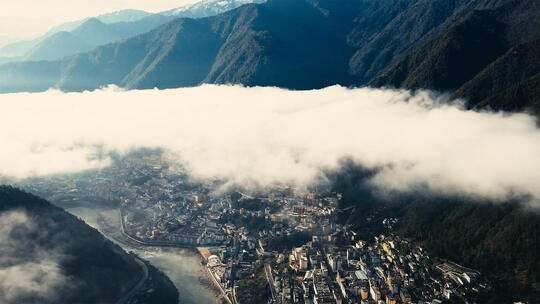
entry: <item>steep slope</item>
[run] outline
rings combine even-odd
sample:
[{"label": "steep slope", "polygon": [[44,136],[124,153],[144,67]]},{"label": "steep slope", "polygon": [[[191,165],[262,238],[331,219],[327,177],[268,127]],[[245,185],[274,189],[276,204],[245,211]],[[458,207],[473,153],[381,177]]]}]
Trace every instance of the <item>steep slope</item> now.
[{"label": "steep slope", "polygon": [[463,85],[453,94],[453,98],[468,98],[470,106],[481,108],[487,106],[510,111],[523,109],[527,107],[532,107],[530,110],[537,113],[540,105],[540,83],[538,82],[540,75],[540,38],[536,40],[513,47],[479,73],[472,79]]},{"label": "steep slope", "polygon": [[[144,58],[133,58],[137,63],[127,68],[131,70],[123,77],[98,81],[89,87],[93,88],[111,83],[131,88],[164,88],[196,85],[202,82],[221,83],[242,83],[248,85],[272,85],[299,88],[322,87],[336,82],[343,83],[348,82],[347,69],[347,62],[352,51],[345,45],[345,37],[348,26],[342,20],[352,20],[353,5],[354,1],[346,1],[338,5],[329,0],[323,3],[333,6],[325,11],[305,1],[288,2],[282,1],[272,1],[263,5],[247,5],[235,10],[215,17],[197,20],[181,19],[170,23],[149,34],[119,43],[118,47],[129,52],[122,44],[131,44],[139,41],[145,45]],[[77,83],[83,83],[78,80],[87,76],[86,68],[77,73],[66,72],[66,81],[61,83],[60,87],[68,90],[83,88],[70,85],[73,79]],[[99,61],[92,62],[96,68],[101,62],[116,62],[116,58],[124,58],[132,56],[116,52],[113,58],[98,57]],[[79,69],[81,60],[87,64],[91,62],[84,57],[71,62],[70,66]],[[94,59],[98,58],[94,55],[112,47],[108,46],[88,55]],[[114,68],[123,71],[127,70],[123,65]]]},{"label": "steep slope", "polygon": [[401,234],[423,243],[425,247],[435,256],[443,257],[469,266],[479,270],[492,281],[493,289],[480,303],[512,303],[526,299],[534,304],[540,295],[540,240],[538,236],[540,229],[540,219],[539,215],[529,210],[525,210],[514,204],[503,204],[473,203],[456,200],[447,200],[427,201],[418,200],[407,205],[398,212],[401,221],[397,229]]},{"label": "steep slope", "polygon": [[349,43],[356,48],[355,54],[350,58],[350,71],[356,78],[358,83],[364,84],[378,75],[387,68],[414,49],[422,45],[437,36],[462,16],[474,8],[480,2],[461,0],[456,1],[450,0],[429,0],[411,1],[403,0],[398,2],[394,1],[367,1],[372,8],[356,18],[354,27],[348,37]]},{"label": "steep slope", "polygon": [[[538,29],[538,5],[533,1],[505,0],[464,1],[442,0],[430,0],[408,1],[398,1],[370,3],[373,7],[373,14],[362,14],[355,19],[356,25],[348,37],[350,43],[358,48],[350,63],[351,71],[357,78],[357,82],[364,84],[379,76],[390,67],[402,60],[412,52],[423,47],[429,42],[443,35],[474,10],[482,11],[493,10],[498,10],[496,18],[500,23],[520,25],[505,32],[498,33],[508,39],[525,41],[531,39],[530,33]],[[480,38],[481,33],[477,34],[473,31],[470,35]],[[520,27],[524,31],[518,31]]]},{"label": "steep slope", "polygon": [[504,29],[504,25],[496,20],[488,11],[474,11],[439,37],[431,41],[421,48],[414,51],[383,75],[370,84],[376,86],[387,85],[412,89],[421,88],[428,88],[442,90],[452,90],[457,88],[480,71],[488,64],[504,53],[507,43],[499,33]]},{"label": "steep slope", "polygon": [[[370,180],[378,170],[368,170],[345,162],[344,169],[333,176],[329,176],[334,191],[343,194],[339,202],[341,209],[355,206],[352,216],[349,212],[344,212],[337,218],[342,223],[349,222],[353,230],[359,233],[359,238],[369,240],[375,235],[387,231],[381,223],[384,218],[394,217],[399,218],[398,224],[393,228],[394,232],[424,247],[432,258],[449,259],[465,266],[479,270],[492,287],[483,299],[478,299],[475,303],[513,303],[519,301],[536,304],[540,294],[540,214],[528,206],[525,197],[525,206],[515,202],[500,200],[492,201],[460,195],[454,196],[428,194],[419,189],[413,193],[383,198],[373,190]],[[366,214],[376,215],[366,219]],[[458,301],[448,303],[462,303]]]},{"label": "steep slope", "polygon": [[[61,69],[60,81],[54,85],[66,90],[77,90],[94,89],[107,84],[114,84],[130,88],[163,88],[196,85],[202,82],[231,83],[244,83],[248,85],[272,85],[297,88],[307,88],[320,87],[336,83],[350,83],[347,71],[348,59],[353,52],[346,44],[345,37],[357,8],[355,0],[348,0],[338,4],[333,1],[322,1],[314,4],[308,1],[293,1],[276,0],[260,5],[246,5],[218,16],[200,19],[181,19],[173,21],[151,32],[112,44],[100,47],[89,53],[67,58],[58,63]],[[24,85],[8,82],[0,83],[0,91],[12,91]],[[0,74],[17,72],[0,67]],[[9,67],[15,69],[16,64]]]},{"label": "steep slope", "polygon": [[213,63],[217,53],[223,42],[222,37],[213,29],[208,21],[197,21],[193,19],[182,19],[178,22],[169,24],[162,29],[170,35],[158,35],[152,40],[158,43],[151,43],[144,57],[129,74],[123,78],[122,85],[131,88],[172,88],[180,86],[194,86],[201,82]]},{"label": "steep slope", "polygon": [[144,11],[138,10],[127,9],[110,13],[106,13],[95,17],[91,17],[61,24],[50,29],[44,36],[47,37],[51,36],[56,33],[65,31],[70,32],[74,30],[84,23],[90,19],[94,18],[104,23],[109,24],[123,22],[132,22],[140,20],[144,18],[152,15],[153,14]]},{"label": "steep slope", "polygon": [[[144,34],[97,48],[93,51],[50,63],[52,79],[45,79],[44,83],[67,91],[93,89],[110,84],[131,88],[167,88],[197,85],[201,83],[241,83],[247,85],[266,85],[300,89],[313,89],[335,84],[360,86],[364,85],[424,88],[453,92],[458,90],[455,96],[471,98],[470,106],[483,105],[507,109],[520,107],[500,107],[505,101],[500,98],[519,98],[508,103],[531,107],[535,102],[535,78],[522,78],[505,83],[506,87],[484,89],[497,95],[476,96],[460,94],[473,90],[460,87],[473,79],[511,48],[537,39],[540,32],[540,3],[534,0],[482,0],[478,1],[422,0],[293,0],[271,0],[261,4],[249,4],[220,15],[201,19],[178,19]],[[32,64],[13,64],[8,66],[0,66],[0,78],[5,80],[0,86],[0,92],[11,92],[26,88],[34,91],[43,89],[46,85],[40,84],[36,87],[24,82],[24,73],[32,73]],[[132,23],[117,23],[115,33],[133,30]],[[529,52],[525,57],[530,67],[535,67],[538,59]],[[36,75],[44,75],[43,63],[35,63]],[[514,71],[520,71],[521,67],[513,66]],[[31,75],[28,81],[34,81],[35,76]],[[526,77],[533,77],[535,73],[528,73]],[[130,24],[127,29],[120,26]]]},{"label": "steep slope", "polygon": [[181,19],[161,27],[157,30],[122,42],[101,47],[88,54],[81,54],[63,61],[62,77],[58,87],[67,90],[76,90],[92,89],[109,84],[114,84],[125,87],[152,88],[156,86],[162,88],[191,85],[195,85],[201,81],[209,69],[222,42],[220,36],[213,30],[208,20]]},{"label": "steep slope", "polygon": [[[0,256],[0,302],[5,303],[114,303],[135,286],[142,276],[142,268],[133,256],[126,253],[119,247],[106,239],[96,230],[88,226],[84,222],[43,200],[24,192],[10,187],[0,186],[0,229],[2,233]],[[178,300],[168,298],[166,303],[174,303]]]},{"label": "steep slope", "polygon": [[95,47],[140,34],[148,31],[169,21],[174,18],[158,15],[153,15],[133,22],[122,22],[110,24],[105,23],[96,18],[90,18],[70,32],[59,32],[45,39],[37,44],[33,49],[26,53],[25,60],[31,60],[35,61],[44,60],[56,60],[79,53],[91,51]]},{"label": "steep slope", "polygon": [[40,61],[41,60],[53,60],[74,54],[86,51],[90,49],[90,45],[85,42],[84,40],[69,32],[59,32],[48,38],[28,52],[24,58],[26,60]]},{"label": "steep slope", "polygon": [[[28,40],[18,41],[5,45],[0,48],[0,56],[11,57],[21,57],[28,54],[32,49],[37,47],[42,41],[60,32],[70,32],[76,29],[91,18],[87,18],[85,19],[69,22],[56,26],[47,31],[44,35],[34,39]],[[123,10],[105,14],[95,17],[95,18],[104,23],[134,22],[149,16],[153,14],[142,11],[134,10]],[[152,28],[148,28],[145,30],[149,30]],[[55,58],[61,58],[60,56]]]},{"label": "steep slope", "polygon": [[388,86],[410,88],[424,88],[454,92],[453,98],[463,98],[467,100],[469,107],[489,107],[493,109],[509,110],[513,111],[539,107],[534,75],[540,72],[537,41],[540,36],[540,3],[532,0],[513,1],[515,0],[495,1],[468,14],[436,38],[414,50],[369,84],[376,86]]},{"label": "steep slope", "polygon": [[0,48],[0,56],[7,57],[20,57],[30,50],[41,41],[44,39],[42,38],[38,38],[36,39],[28,40],[24,40],[11,43]]},{"label": "steep slope", "polygon": [[301,89],[318,88],[337,83],[347,84],[351,82],[347,71],[348,59],[352,54],[352,50],[346,44],[345,37],[352,23],[352,19],[359,8],[356,1],[287,1],[275,0],[255,7],[251,15],[243,14],[240,19],[248,20],[241,27],[237,25],[221,49],[212,68],[205,81],[212,83],[242,83],[248,85],[268,85]]},{"label": "steep slope", "polygon": [[[62,58],[68,55],[73,55],[82,51],[89,51],[98,46],[147,32],[167,22],[179,17],[200,18],[216,15],[233,9],[248,3],[261,3],[265,0],[203,0],[196,3],[182,6],[174,9],[154,14],[139,10],[132,10],[128,9],[65,23],[52,28],[44,35],[35,39],[11,43],[0,48],[0,56],[7,57],[24,57],[28,60],[53,60]],[[44,48],[51,50],[55,49],[59,50],[58,56],[40,55],[40,50]],[[63,36],[67,39],[51,38],[61,32],[71,32],[78,38]],[[84,45],[68,44],[74,39],[85,40]]]},{"label": "steep slope", "polygon": [[91,18],[85,22],[71,32],[75,36],[82,38],[80,39],[85,39],[87,44],[92,45],[99,45],[108,43],[122,38],[126,38],[124,33],[119,32],[115,28],[108,25],[102,22],[96,18]]},{"label": "steep slope", "polygon": [[508,111],[524,111],[540,117],[540,73],[538,73],[533,76],[525,80],[518,82],[514,82],[503,90],[500,91],[484,99],[475,106],[478,109],[486,109],[484,108]]}]

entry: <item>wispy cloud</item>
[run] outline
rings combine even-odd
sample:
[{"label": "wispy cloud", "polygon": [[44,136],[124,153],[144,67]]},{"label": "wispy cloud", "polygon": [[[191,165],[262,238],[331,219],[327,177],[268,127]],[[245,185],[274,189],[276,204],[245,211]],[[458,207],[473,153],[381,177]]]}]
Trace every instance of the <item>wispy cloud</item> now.
[{"label": "wispy cloud", "polygon": [[62,254],[56,250],[48,248],[41,248],[31,236],[42,233],[24,211],[10,211],[0,214],[0,303],[54,303],[61,290],[68,293],[70,284],[67,278],[63,274],[59,263],[62,258]]},{"label": "wispy cloud", "polygon": [[339,169],[340,160],[348,158],[367,168],[380,169],[371,181],[374,187],[385,190],[406,191],[420,186],[437,193],[459,193],[496,199],[505,199],[512,195],[530,195],[536,199],[540,198],[540,133],[533,118],[524,114],[506,114],[466,111],[456,105],[446,105],[446,97],[427,91],[416,92],[362,88],[352,90],[337,86],[315,91],[291,91],[275,88],[204,85],[200,87],[169,90],[125,91],[114,88],[82,93],[65,93],[54,91],[36,94],[16,94],[2,95],[3,115],[0,125],[1,132],[0,174],[19,177],[76,171],[108,165],[109,159],[95,156],[101,150],[123,153],[139,147],[163,148],[188,168],[193,176],[200,178],[221,178],[240,184],[253,183],[263,186],[278,182],[284,182],[304,185],[314,182],[325,169]]}]

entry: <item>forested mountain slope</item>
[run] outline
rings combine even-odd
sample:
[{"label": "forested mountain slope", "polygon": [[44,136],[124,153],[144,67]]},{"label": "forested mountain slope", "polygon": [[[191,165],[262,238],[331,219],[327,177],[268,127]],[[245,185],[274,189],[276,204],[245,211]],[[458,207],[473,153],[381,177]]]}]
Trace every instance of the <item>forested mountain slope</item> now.
[{"label": "forested mountain slope", "polygon": [[[481,0],[477,1],[423,0],[271,0],[261,4],[249,4],[219,15],[200,19],[177,19],[146,33],[99,47],[90,52],[50,62],[11,63],[0,66],[0,92],[41,91],[52,86],[67,91],[91,90],[111,84],[134,89],[186,87],[207,83],[238,83],[250,86],[266,85],[297,89],[314,89],[336,84],[351,86],[387,86],[413,89],[422,88],[455,93],[454,97],[469,100],[469,107],[490,107],[494,109],[519,110],[534,108],[538,101],[535,76],[538,71],[538,53],[532,51],[540,36],[540,4],[533,0]],[[520,77],[503,79],[499,75],[503,71]],[[523,66],[529,67],[522,73]]]},{"label": "forested mountain slope", "polygon": [[[2,233],[0,240],[0,302],[5,303],[114,303],[133,288],[142,278],[143,270],[134,257],[102,236],[98,231],[86,225],[83,221],[52,205],[46,201],[30,194],[7,186],[0,186],[0,229]],[[162,294],[159,298],[166,303],[177,303],[178,293],[172,284],[163,274],[152,268],[153,279],[161,281],[159,288]]]}]

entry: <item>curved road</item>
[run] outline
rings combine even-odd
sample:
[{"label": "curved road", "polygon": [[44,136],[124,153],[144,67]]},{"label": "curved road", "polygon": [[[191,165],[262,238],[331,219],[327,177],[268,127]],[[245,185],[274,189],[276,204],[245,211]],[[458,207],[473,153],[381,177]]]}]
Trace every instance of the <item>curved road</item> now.
[{"label": "curved road", "polygon": [[141,289],[148,278],[148,269],[145,263],[138,258],[135,257],[135,261],[139,264],[143,271],[143,276],[141,279],[132,289],[116,302],[116,304],[123,304],[128,302],[131,298],[134,295]]}]

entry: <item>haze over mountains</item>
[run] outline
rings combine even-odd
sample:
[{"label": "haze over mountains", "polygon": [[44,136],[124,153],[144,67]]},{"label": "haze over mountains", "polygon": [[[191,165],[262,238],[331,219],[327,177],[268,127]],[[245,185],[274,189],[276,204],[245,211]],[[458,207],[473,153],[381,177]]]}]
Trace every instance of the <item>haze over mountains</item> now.
[{"label": "haze over mountains", "polygon": [[199,18],[216,15],[247,3],[262,2],[261,0],[229,0],[225,1],[205,0],[197,3],[186,5],[170,10],[155,14],[139,10],[124,10],[66,23],[52,28],[44,35],[32,40],[15,42],[0,48],[0,56],[5,57],[0,62],[28,60],[54,60],[78,53],[91,50],[97,46],[123,39],[152,30],[158,26],[179,17]]},{"label": "haze over mountains", "polygon": [[[193,86],[203,83],[240,83],[246,85],[269,85],[297,89],[313,89],[335,84],[360,86],[364,85],[424,88],[453,92],[455,97],[468,98],[468,105],[510,110],[530,109],[538,114],[538,65],[539,59],[538,45],[540,22],[540,4],[535,0],[461,1],[437,0],[432,1],[418,0],[397,1],[350,0],[340,1],[272,0],[262,4],[249,4],[213,17],[198,19],[176,19],[149,32],[97,48],[93,51],[53,61],[10,63],[0,67],[0,92],[41,91],[54,87],[67,91],[91,90],[110,84],[137,89]],[[63,34],[68,44],[83,48],[74,36]],[[104,37],[95,37],[95,43],[114,39],[114,33]],[[87,26],[92,29],[104,26],[93,18]],[[130,35],[136,31],[134,25],[129,25]],[[43,59],[48,57],[44,44]]]},{"label": "haze over mountains", "polygon": [[0,48],[0,56],[9,57],[14,57],[20,59],[34,47],[36,47],[39,43],[56,34],[62,32],[69,32],[73,31],[86,22],[91,19],[96,19],[103,23],[110,24],[122,22],[134,22],[149,16],[153,14],[142,11],[136,10],[124,10],[120,11],[101,15],[94,18],[88,18],[71,22],[68,22],[54,27],[47,31],[44,35],[34,39],[14,42]]}]

